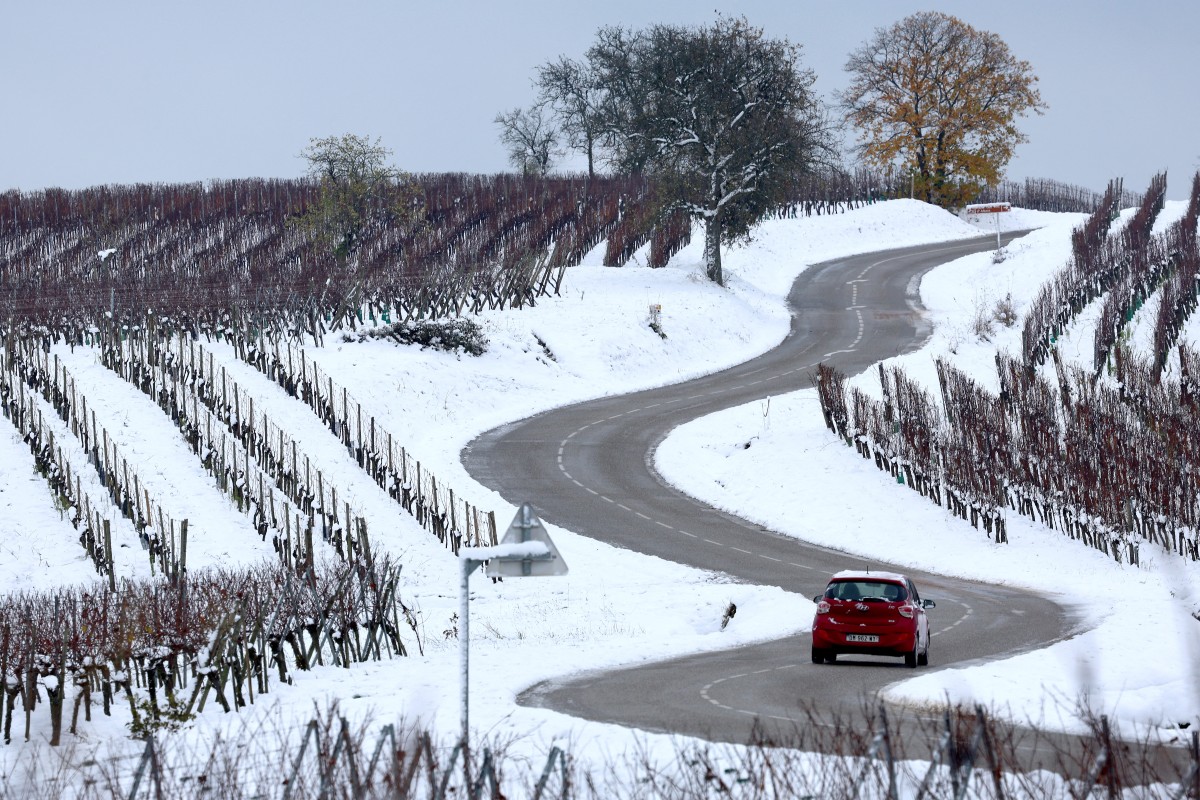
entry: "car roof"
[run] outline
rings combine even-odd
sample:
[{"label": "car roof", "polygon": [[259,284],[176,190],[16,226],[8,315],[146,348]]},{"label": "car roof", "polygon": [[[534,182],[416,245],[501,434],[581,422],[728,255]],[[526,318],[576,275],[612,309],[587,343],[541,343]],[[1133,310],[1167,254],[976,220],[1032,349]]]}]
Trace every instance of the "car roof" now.
[{"label": "car roof", "polygon": [[856,580],[886,581],[891,582],[906,583],[907,579],[904,575],[897,573],[886,571],[854,570],[845,570],[835,573],[829,581]]}]

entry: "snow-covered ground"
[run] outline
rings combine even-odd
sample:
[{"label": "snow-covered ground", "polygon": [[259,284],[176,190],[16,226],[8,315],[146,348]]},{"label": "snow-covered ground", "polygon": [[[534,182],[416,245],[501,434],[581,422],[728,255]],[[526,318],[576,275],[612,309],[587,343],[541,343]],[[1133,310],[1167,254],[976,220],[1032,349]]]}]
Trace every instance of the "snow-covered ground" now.
[{"label": "snow-covered ground", "polygon": [[[994,546],[983,534],[887,478],[826,432],[812,390],[734,409],[677,428],[656,453],[656,467],[688,493],[799,538],[887,561],[1053,594],[1078,611],[1086,630],[1047,649],[994,662],[918,671],[886,689],[889,699],[914,703],[977,702],[1015,719],[1071,729],[1080,697],[1131,732],[1200,724],[1200,625],[1188,614],[1200,608],[1200,570],[1142,550],[1142,567],[1126,566],[1015,515],[1009,518],[1009,545]],[[308,353],[444,483],[506,524],[516,509],[471,480],[458,460],[462,447],[483,430],[571,401],[675,382],[737,363],[775,346],[788,331],[787,290],[798,273],[821,260],[887,248],[970,237],[994,231],[992,218],[974,225],[920,202],[899,199],[836,216],[766,221],[751,244],[726,253],[727,289],[704,280],[699,238],[663,268],[582,266],[569,270],[560,297],[539,300],[536,307],[479,315],[491,345],[482,357],[424,351],[380,341],[329,341]],[[811,617],[813,587],[798,585],[796,593],[751,585],[614,548],[549,525],[570,573],[563,577],[493,583],[478,573],[471,579],[471,715],[476,735],[519,739],[541,754],[553,743],[570,745],[573,754],[623,752],[633,732],[515,705],[516,694],[541,679],[804,633]],[[452,737],[459,722],[458,565],[449,552],[402,513],[358,469],[306,408],[215,344],[211,348],[263,408],[350,493],[369,520],[374,545],[393,551],[403,564],[402,598],[416,610],[422,637],[405,659],[297,674],[295,686],[276,688],[236,715],[206,711],[185,736],[203,737],[248,725],[247,719],[302,720],[334,698],[351,717],[417,722]],[[949,352],[957,365],[991,387],[996,349],[1019,350],[1020,327],[996,329],[991,341],[979,341],[971,329],[976,310],[1009,296],[1018,314],[1069,255],[1069,232],[1084,216],[1013,211],[1001,218],[1006,229],[1039,228],[1009,247],[1006,261],[994,265],[990,253],[964,257],[925,276],[920,289],[934,332],[926,348],[898,359],[910,375],[935,388],[934,357]],[[58,348],[100,418],[177,517],[190,519],[197,565],[267,558],[247,519],[209,488],[210,481],[156,406],[97,366],[94,352]],[[6,432],[0,440],[0,587],[25,590],[87,579],[91,568],[33,473],[32,458],[16,436]],[[128,745],[119,704],[117,716],[80,725],[79,746]],[[1087,315],[1068,337],[1063,353],[1086,360],[1092,339]],[[650,305],[661,305],[662,338],[649,328]],[[129,557],[117,567],[135,576],[149,566]],[[722,612],[731,601],[740,612],[722,629]],[[19,750],[0,747],[0,773]],[[1183,204],[1168,204],[1163,220],[1180,217]],[[1200,320],[1192,320],[1188,336],[1200,340]],[[856,381],[871,391],[873,370]],[[785,488],[773,476],[791,475]]]}]

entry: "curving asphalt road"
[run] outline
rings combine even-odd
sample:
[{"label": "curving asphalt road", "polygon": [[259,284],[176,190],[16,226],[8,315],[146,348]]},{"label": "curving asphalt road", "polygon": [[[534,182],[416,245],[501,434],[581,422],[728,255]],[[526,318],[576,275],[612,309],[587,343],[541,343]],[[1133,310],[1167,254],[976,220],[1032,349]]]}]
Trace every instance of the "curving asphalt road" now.
[{"label": "curving asphalt road", "polygon": [[[515,504],[530,500],[545,520],[612,544],[760,584],[772,584],[810,597],[822,590],[829,575],[863,559],[788,538],[708,506],[668,486],[652,469],[653,450],[674,427],[697,417],[772,395],[809,387],[816,363],[826,361],[853,375],[883,359],[917,348],[928,335],[918,296],[920,276],[937,265],[966,254],[994,249],[994,236],[976,239],[860,255],[818,264],[799,275],[788,298],[794,310],[790,334],[777,348],[749,362],[685,383],[555,409],[483,434],[465,448],[461,457],[471,475]],[[881,686],[912,675],[899,660],[841,657],[836,665],[812,665],[807,635],[757,645],[541,684],[524,693],[520,701],[599,721],[741,744],[774,728],[782,736],[811,721],[856,718]],[[931,669],[989,659],[1044,646],[1069,634],[1075,622],[1061,606],[1031,593],[906,570],[938,605],[931,613]]]}]

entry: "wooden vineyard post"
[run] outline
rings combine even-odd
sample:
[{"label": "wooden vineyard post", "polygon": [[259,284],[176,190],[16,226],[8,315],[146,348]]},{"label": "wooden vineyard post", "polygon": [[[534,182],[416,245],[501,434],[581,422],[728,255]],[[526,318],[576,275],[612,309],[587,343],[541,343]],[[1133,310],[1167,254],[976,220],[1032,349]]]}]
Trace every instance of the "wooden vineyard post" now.
[{"label": "wooden vineyard post", "polygon": [[[297,547],[302,547],[300,540],[301,533],[304,528],[300,511],[297,509],[295,517],[294,526],[296,533]],[[296,561],[296,555],[293,555],[293,568],[299,567],[303,567],[306,554],[302,552],[299,552],[299,562]]]},{"label": "wooden vineyard post", "polygon": [[[286,452],[284,436],[282,429],[277,428],[279,434],[278,439],[279,440],[278,451],[279,464],[278,468],[281,472],[286,469],[285,456],[286,458]],[[285,493],[288,490],[284,489]]]},{"label": "wooden vineyard post", "polygon": [[76,384],[73,378],[71,381],[71,402],[70,423],[72,435],[79,436],[79,421],[78,417],[79,401],[76,390]]},{"label": "wooden vineyard post", "polygon": [[111,497],[112,491],[112,481],[111,472],[109,464],[108,445],[108,438],[107,429],[103,430],[103,458],[104,480],[105,488],[109,490]]},{"label": "wooden vineyard post", "polygon": [[[10,644],[10,625],[6,622],[0,630],[0,674],[7,676],[9,671],[8,663]],[[11,711],[9,714],[7,726],[5,722],[5,709],[7,705],[7,692],[0,694],[0,734],[7,740],[11,725]]]},{"label": "wooden vineyard post", "polygon": [[308,569],[312,569],[314,565],[313,550],[313,520],[310,515],[308,523],[305,527],[305,555],[303,561]]},{"label": "wooden vineyard post", "polygon": [[366,520],[360,517],[357,521],[359,529],[359,540],[363,554],[364,560],[368,567],[373,566],[373,558],[369,542],[367,524]]},{"label": "wooden vineyard post", "polygon": [[108,566],[108,575],[109,591],[115,593],[116,589],[115,578],[115,570],[112,547],[111,526],[109,519],[103,519],[103,531],[106,555]]},{"label": "wooden vineyard post", "polygon": [[186,577],[187,540],[188,528],[188,519],[183,519],[180,524],[180,555],[177,566],[177,577]]},{"label": "wooden vineyard post", "polygon": [[161,507],[157,509],[159,521],[160,538],[162,542],[162,557],[161,568],[164,575],[170,577],[172,573],[170,566],[170,555],[168,552],[168,544],[173,551],[173,540],[172,542],[173,528],[164,519]]},{"label": "wooden vineyard post", "polygon": [[347,390],[343,387],[342,391],[343,409],[341,418],[343,429],[343,441],[345,445],[350,446],[350,435],[348,413],[348,405]]},{"label": "wooden vineyard post", "polygon": [[172,583],[178,581],[179,543],[177,537],[175,520],[168,518],[166,534],[163,539],[166,543],[163,549],[164,555],[162,565],[163,571]]},{"label": "wooden vineyard post", "polygon": [[317,482],[318,486],[317,499],[323,512],[326,508],[324,496],[323,481],[322,470],[317,469]]},{"label": "wooden vineyard post", "polygon": [[307,358],[301,358],[300,362],[301,364],[301,386],[303,387],[308,385],[307,367]]},{"label": "wooden vineyard post", "polygon": [[155,577],[155,568],[153,547],[150,545],[148,533],[147,533],[145,544],[148,554],[151,576]]},{"label": "wooden vineyard post", "polygon": [[221,433],[220,450],[220,463],[222,468],[218,474],[218,481],[221,491],[228,494],[231,493],[231,488],[227,479],[227,474],[224,468],[227,462],[227,452],[226,435],[223,429]]},{"label": "wooden vineyard post", "polygon": [[[257,495],[258,513],[262,515],[265,521],[265,513],[263,509],[266,499],[264,488],[264,478],[263,473],[259,470],[258,477],[258,491]],[[265,540],[265,532],[263,537]]]},{"label": "wooden vineyard post", "polygon": [[[130,482],[128,470],[128,462],[122,458],[122,469],[124,477],[124,486],[128,495],[128,487],[130,486]],[[126,509],[121,509],[124,514]]]}]

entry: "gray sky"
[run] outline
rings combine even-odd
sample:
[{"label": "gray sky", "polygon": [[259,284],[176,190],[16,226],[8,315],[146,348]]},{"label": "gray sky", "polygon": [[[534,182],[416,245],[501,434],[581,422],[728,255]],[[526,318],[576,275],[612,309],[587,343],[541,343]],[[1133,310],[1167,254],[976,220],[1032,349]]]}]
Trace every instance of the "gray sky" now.
[{"label": "gray sky", "polygon": [[1170,199],[1185,199],[1200,161],[1200,107],[1195,94],[1200,5],[1192,0],[1146,0],[1142,3],[1006,0],[913,3],[906,0],[750,0],[743,2],[668,0],[612,0],[596,3],[543,0],[120,0],[6,0],[0,18],[4,124],[0,125],[0,189],[76,188],[105,183],[204,181],[213,178],[300,176],[305,165],[297,155],[311,138],[351,132],[378,138],[394,152],[396,165],[411,171],[499,172],[509,170],[492,121],[498,111],[529,104],[534,66],[562,54],[580,58],[601,25],[708,24],[717,8],[803,46],[803,64],[817,72],[817,89],[826,95],[846,84],[845,59],[876,30],[919,10],[942,10],[1003,38],[1015,56],[1031,62],[1049,110],[1020,124],[1030,139],[1008,166],[1008,178],[1047,177],[1100,191],[1111,177],[1124,177],[1126,188],[1142,192],[1155,172],[1167,169]]}]

